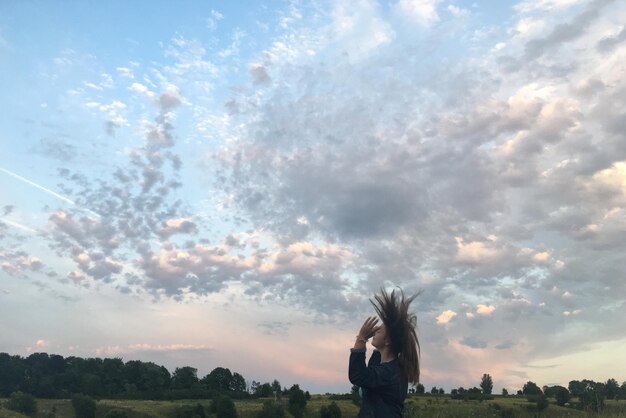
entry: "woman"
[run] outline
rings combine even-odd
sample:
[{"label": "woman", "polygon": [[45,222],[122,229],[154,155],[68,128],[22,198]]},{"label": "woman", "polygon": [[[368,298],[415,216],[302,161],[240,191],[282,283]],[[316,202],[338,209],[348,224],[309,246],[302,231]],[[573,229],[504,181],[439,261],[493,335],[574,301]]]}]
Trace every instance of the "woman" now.
[{"label": "woman", "polygon": [[[362,325],[350,354],[349,367],[349,381],[362,389],[361,407],[358,416],[360,418],[384,418],[401,417],[409,383],[415,384],[419,383],[419,343],[416,332],[416,316],[408,312],[410,304],[417,295],[406,297],[401,289],[398,293],[392,291],[390,295],[382,288],[380,295],[375,295],[375,301],[371,301],[382,323],[378,326],[378,319],[370,316]],[[374,350],[367,367],[365,363],[366,343],[371,337]]]}]

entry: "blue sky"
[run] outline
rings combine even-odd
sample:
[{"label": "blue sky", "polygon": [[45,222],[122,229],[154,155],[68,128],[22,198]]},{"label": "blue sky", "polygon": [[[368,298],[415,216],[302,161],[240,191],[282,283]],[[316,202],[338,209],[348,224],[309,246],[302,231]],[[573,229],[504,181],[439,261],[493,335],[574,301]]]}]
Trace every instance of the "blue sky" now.
[{"label": "blue sky", "polygon": [[447,388],[477,385],[483,373],[491,373],[497,389],[517,390],[529,379],[541,384],[565,384],[572,379],[626,379],[618,359],[626,337],[617,320],[625,314],[623,269],[626,187],[624,44],[626,6],[612,0],[460,1],[431,0],[365,1],[351,2],[67,2],[5,1],[0,7],[0,304],[8,337],[0,341],[0,350],[23,355],[37,351],[155,361],[170,368],[192,365],[203,375],[218,366],[228,367],[251,380],[296,383],[313,392],[347,392],[347,352],[363,319],[372,312],[368,300],[381,286],[423,292],[415,303],[423,352],[423,384]]}]

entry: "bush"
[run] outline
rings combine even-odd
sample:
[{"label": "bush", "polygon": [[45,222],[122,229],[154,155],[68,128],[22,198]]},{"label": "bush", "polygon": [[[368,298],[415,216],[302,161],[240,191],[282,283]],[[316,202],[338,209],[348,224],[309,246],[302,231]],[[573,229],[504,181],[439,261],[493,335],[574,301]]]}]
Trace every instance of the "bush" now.
[{"label": "bush", "polygon": [[501,418],[515,418],[515,414],[512,408],[504,408],[498,411],[498,417]]},{"label": "bush", "polygon": [[237,418],[238,416],[233,400],[227,396],[219,395],[211,402],[210,411],[214,414],[216,414],[217,418]]},{"label": "bush", "polygon": [[361,400],[360,389],[357,385],[353,385],[351,389],[351,399],[353,404],[357,406],[360,406]]},{"label": "bush", "polygon": [[547,408],[549,405],[549,403],[547,397],[544,395],[539,395],[537,400],[536,403],[536,407],[538,412],[540,412]]},{"label": "bush", "polygon": [[256,418],[285,418],[285,412],[284,407],[280,404],[276,403],[272,401],[266,401],[263,405],[263,409],[257,414]]},{"label": "bush", "polygon": [[8,409],[28,415],[35,415],[37,411],[37,402],[34,396],[30,394],[19,391],[11,393],[11,394],[5,406]]},{"label": "bush", "polygon": [[127,418],[126,412],[122,410],[118,409],[113,409],[106,413],[107,414],[103,417],[106,418]]},{"label": "bush", "polygon": [[320,418],[340,418],[342,417],[340,409],[334,401],[330,405],[326,406],[322,406],[320,412]]},{"label": "bush", "polygon": [[291,414],[296,418],[302,418],[306,405],[307,401],[305,393],[301,389],[292,387],[289,392],[290,392],[288,404],[288,409]]},{"label": "bush", "polygon": [[96,408],[96,401],[89,396],[84,395],[80,394],[75,394],[72,398],[71,402],[74,409],[76,418],[95,418]]},{"label": "bush", "polygon": [[604,407],[604,403],[605,399],[603,394],[596,390],[588,389],[579,396],[582,408],[589,411],[596,412],[601,412]]}]

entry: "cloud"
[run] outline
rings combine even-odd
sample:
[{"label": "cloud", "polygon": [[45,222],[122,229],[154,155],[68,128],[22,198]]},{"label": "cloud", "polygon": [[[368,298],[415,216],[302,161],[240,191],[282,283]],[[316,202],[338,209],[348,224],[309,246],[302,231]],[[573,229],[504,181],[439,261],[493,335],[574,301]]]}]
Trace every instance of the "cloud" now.
[{"label": "cloud", "polygon": [[462,344],[471,348],[478,349],[483,349],[487,348],[487,342],[486,342],[474,337],[465,337],[459,342]]},{"label": "cloud", "polygon": [[201,352],[212,351],[212,347],[205,345],[183,344],[159,344],[137,343],[122,346],[118,345],[114,346],[99,347],[94,349],[94,353],[99,356],[113,356],[128,355],[136,353],[167,353],[178,352],[197,351]]},{"label": "cloud", "polygon": [[449,310],[445,310],[447,311],[444,311],[438,316],[436,318],[438,324],[448,324],[457,314],[456,312]]},{"label": "cloud", "polygon": [[162,229],[157,232],[160,235],[164,237],[169,237],[175,234],[194,234],[198,232],[198,229],[196,223],[194,223],[192,218],[188,217],[184,218],[169,219],[165,221]]},{"label": "cloud", "polygon": [[13,251],[15,250],[4,250],[0,247],[0,268],[9,275],[16,276],[24,276],[28,272],[40,272],[45,265],[41,259],[35,256],[31,256],[21,250]]},{"label": "cloud", "polygon": [[405,15],[416,22],[421,25],[427,26],[435,22],[439,21],[439,16],[437,12],[437,6],[440,2],[440,0],[399,0],[396,6],[400,13]]},{"label": "cloud", "polygon": [[619,33],[613,36],[608,36],[601,39],[597,44],[597,49],[601,52],[606,53],[610,52],[621,44],[623,44],[626,40],[626,27],[623,27]]},{"label": "cloud", "polygon": [[250,65],[248,70],[251,77],[255,83],[261,84],[269,82],[271,78],[268,73],[267,68],[263,64],[255,63]]},{"label": "cloud", "polygon": [[211,13],[211,17],[207,18],[206,23],[207,28],[211,30],[215,30],[218,25],[218,22],[222,20],[224,17],[224,15],[218,11],[212,9],[210,15]]},{"label": "cloud", "polygon": [[479,304],[476,308],[476,313],[480,315],[490,315],[496,310],[495,306]]},{"label": "cloud", "polygon": [[526,45],[525,59],[529,60],[533,60],[567,42],[570,42],[580,37],[600,14],[601,9],[615,0],[593,0],[584,11],[575,17],[573,21],[559,24],[554,28],[550,34],[545,37],[531,40]]},{"label": "cloud", "polygon": [[259,324],[259,326],[265,330],[264,332],[269,335],[281,335],[285,336],[287,335],[292,324],[291,322],[275,321],[266,321]]},{"label": "cloud", "polygon": [[35,352],[46,352],[50,345],[50,342],[39,338],[33,346],[30,346],[26,347],[26,351],[30,353]]},{"label": "cloud", "polygon": [[541,0],[537,1],[533,0],[531,1],[524,1],[520,2],[513,7],[521,13],[527,13],[537,11],[548,11],[557,10],[569,7],[576,4],[581,2],[581,0]]},{"label": "cloud", "polygon": [[514,342],[510,341],[506,341],[499,344],[495,345],[494,349],[495,348],[498,350],[507,350],[515,346],[516,345]]},{"label": "cloud", "polygon": [[[103,113],[109,134],[122,132],[126,122],[142,135],[138,144],[129,144],[108,175],[92,180],[69,168],[61,174],[77,204],[101,215],[64,207],[51,212],[46,233],[53,250],[73,264],[66,280],[86,285],[91,281],[112,282],[120,291],[184,301],[232,293],[259,303],[282,303],[320,320],[338,322],[370,307],[365,301],[383,285],[425,290],[416,303],[424,344],[434,352],[442,347],[442,367],[461,367],[464,360],[484,353],[505,373],[514,361],[545,357],[557,350],[582,350],[589,339],[617,339],[624,331],[600,318],[607,305],[618,315],[625,284],[619,280],[623,267],[626,191],[624,184],[626,86],[623,75],[623,31],[609,17],[624,14],[624,4],[606,1],[545,0],[518,3],[516,15],[502,25],[485,29],[471,12],[462,21],[480,33],[472,39],[448,35],[460,12],[452,5],[442,14],[437,1],[399,1],[390,14],[375,2],[341,3],[311,18],[295,8],[285,15],[266,49],[253,56],[236,58],[250,37],[224,51],[190,38],[176,37],[165,47],[168,64],[141,78],[137,70],[117,70],[134,96],[156,91],[147,102],[154,109],[132,109],[132,101],[111,98],[88,101],[86,109]],[[194,188],[184,171],[198,164],[199,158],[211,195],[198,197],[221,204],[197,216]],[[259,323],[268,332],[293,331],[288,322],[278,320]],[[106,91],[106,76],[93,80],[94,94]],[[584,323],[596,326],[585,336],[575,331]],[[218,97],[227,109],[210,109],[210,102]],[[205,153],[185,144],[207,144]],[[221,89],[231,75],[237,84]]]}]

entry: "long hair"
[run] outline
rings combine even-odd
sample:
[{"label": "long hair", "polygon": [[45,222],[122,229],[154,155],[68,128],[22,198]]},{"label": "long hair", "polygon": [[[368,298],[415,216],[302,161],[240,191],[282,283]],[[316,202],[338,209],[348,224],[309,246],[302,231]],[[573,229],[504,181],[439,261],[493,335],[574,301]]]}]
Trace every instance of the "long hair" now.
[{"label": "long hair", "polygon": [[390,294],[382,287],[380,293],[374,296],[375,301],[370,300],[383,323],[386,328],[387,336],[391,343],[391,347],[393,352],[398,358],[401,371],[410,383],[415,384],[419,383],[420,367],[420,346],[416,331],[417,319],[415,314],[409,312],[409,307],[411,303],[420,293],[405,298],[404,292],[400,288],[397,294],[395,289]]}]

